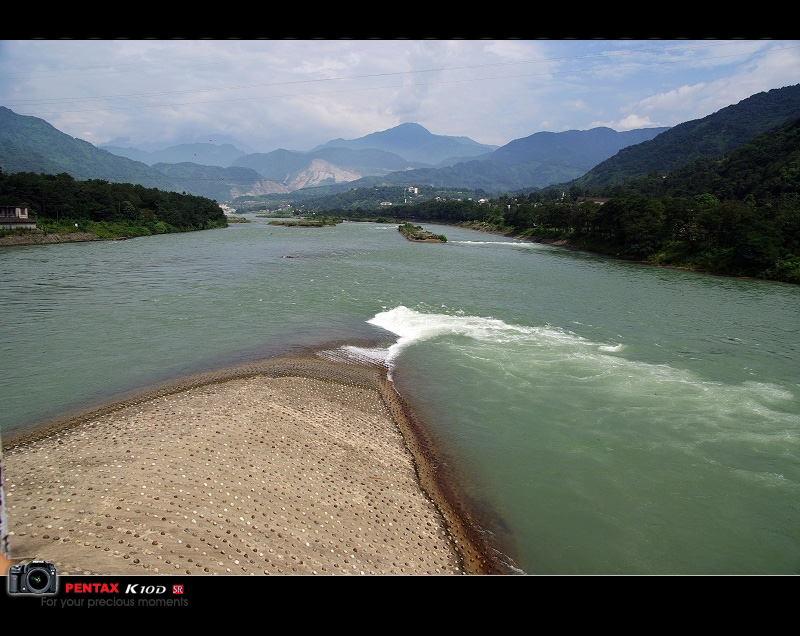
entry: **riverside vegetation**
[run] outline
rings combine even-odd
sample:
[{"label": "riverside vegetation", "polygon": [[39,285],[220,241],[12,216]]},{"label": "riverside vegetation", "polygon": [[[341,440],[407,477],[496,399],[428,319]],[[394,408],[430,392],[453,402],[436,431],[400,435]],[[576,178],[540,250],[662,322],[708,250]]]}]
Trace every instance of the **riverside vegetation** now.
[{"label": "riverside vegetation", "polygon": [[226,227],[228,220],[217,202],[207,198],[121,183],[111,183],[101,180],[77,180],[65,173],[55,175],[27,173],[6,174],[0,170],[0,205],[27,206],[37,219],[37,230],[0,230],[0,237],[28,232],[39,234],[52,234],[87,233],[102,239],[125,238]]},{"label": "riverside vegetation", "polygon": [[337,225],[341,220],[330,216],[323,216],[321,217],[296,219],[292,220],[277,220],[269,221],[268,224],[272,225],[292,227],[329,227]]}]

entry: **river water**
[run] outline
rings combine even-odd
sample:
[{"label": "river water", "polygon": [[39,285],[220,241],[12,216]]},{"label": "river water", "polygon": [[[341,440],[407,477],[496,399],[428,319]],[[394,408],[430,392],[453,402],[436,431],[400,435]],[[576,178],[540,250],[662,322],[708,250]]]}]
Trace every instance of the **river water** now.
[{"label": "river water", "polygon": [[280,228],[251,216],[252,222],[217,230],[116,241],[3,248],[0,253],[3,274],[0,393],[3,434],[27,430],[48,420],[187,374],[311,347],[330,359],[369,358],[388,363],[392,379],[440,444],[444,458],[496,544],[522,572],[534,574],[800,574],[800,287],[662,269],[451,227],[424,225],[448,238],[447,244],[410,243],[390,224],[343,223],[333,228]]}]

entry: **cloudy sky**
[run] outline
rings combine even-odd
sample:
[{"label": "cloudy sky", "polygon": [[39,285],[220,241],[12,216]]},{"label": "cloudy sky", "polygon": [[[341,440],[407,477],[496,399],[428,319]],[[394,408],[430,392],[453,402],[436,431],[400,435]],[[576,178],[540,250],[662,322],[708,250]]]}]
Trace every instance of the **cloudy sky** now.
[{"label": "cloudy sky", "polygon": [[246,152],[268,152],[280,148],[305,151],[335,138],[352,139],[415,121],[437,135],[463,136],[497,146],[542,131],[585,130],[602,125],[621,131],[637,128],[674,125],[706,116],[759,92],[800,83],[800,40],[6,40],[0,42],[0,104],[19,114],[40,117],[62,132],[95,144],[113,143],[151,150],[189,141],[234,143]]}]

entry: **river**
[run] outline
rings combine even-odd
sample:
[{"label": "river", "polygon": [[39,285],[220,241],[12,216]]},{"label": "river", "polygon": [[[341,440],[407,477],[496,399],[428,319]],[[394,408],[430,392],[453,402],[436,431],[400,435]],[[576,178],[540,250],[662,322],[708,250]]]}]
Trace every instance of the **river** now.
[{"label": "river", "polygon": [[393,381],[434,435],[467,500],[485,523],[485,531],[521,572],[536,574],[799,574],[800,565],[800,286],[727,278],[659,268],[452,227],[424,224],[425,229],[448,236],[445,244],[409,243],[392,224],[346,223],[327,228],[282,228],[250,215],[251,222],[222,229],[115,241],[1,248],[3,327],[0,337],[2,433],[12,435],[58,417],[195,372],[309,348],[334,359],[369,358],[388,363]]}]

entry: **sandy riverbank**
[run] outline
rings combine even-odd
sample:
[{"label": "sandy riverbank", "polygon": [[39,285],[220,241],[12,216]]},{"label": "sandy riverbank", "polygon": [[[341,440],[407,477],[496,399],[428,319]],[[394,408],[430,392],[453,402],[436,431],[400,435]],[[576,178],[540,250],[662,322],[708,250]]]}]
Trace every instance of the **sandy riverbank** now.
[{"label": "sandy riverbank", "polygon": [[60,573],[121,574],[442,574],[505,573],[475,532],[468,515],[437,471],[434,451],[408,405],[398,396],[380,368],[308,357],[274,359],[186,379],[133,398],[54,423],[44,432],[3,442],[4,482],[12,559],[19,563],[41,558],[55,563]]}]

